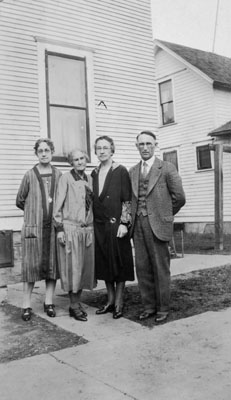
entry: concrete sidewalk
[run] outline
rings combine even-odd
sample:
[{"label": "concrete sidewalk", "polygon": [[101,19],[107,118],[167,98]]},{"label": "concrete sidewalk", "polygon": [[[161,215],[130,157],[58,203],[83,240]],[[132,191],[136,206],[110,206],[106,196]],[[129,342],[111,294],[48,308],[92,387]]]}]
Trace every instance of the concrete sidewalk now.
[{"label": "concrete sidewalk", "polygon": [[[1,400],[10,400],[14,398],[26,400],[48,399],[61,400],[120,400],[124,399],[147,400],[205,400],[229,400],[231,395],[231,309],[217,312],[209,312],[149,329],[124,318],[113,320],[110,314],[96,316],[93,308],[87,307],[89,318],[87,323],[78,322],[68,316],[68,299],[57,295],[63,293],[58,285],[56,300],[57,317],[51,320],[42,310],[44,291],[44,283],[38,283],[35,288],[32,307],[35,313],[55,324],[88,340],[87,344],[0,365],[0,386]],[[186,255],[185,258],[173,259],[171,264],[172,276],[197,270],[230,264],[231,256],[221,255]],[[8,287],[8,302],[14,305],[20,306],[22,294],[22,283]],[[105,286],[100,285],[97,289]]]}]

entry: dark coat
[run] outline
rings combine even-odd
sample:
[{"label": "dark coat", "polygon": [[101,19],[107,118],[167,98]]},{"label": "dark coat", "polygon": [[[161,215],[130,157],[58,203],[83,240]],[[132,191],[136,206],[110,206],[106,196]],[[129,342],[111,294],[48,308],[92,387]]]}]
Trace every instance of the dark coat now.
[{"label": "dark coat", "polygon": [[122,238],[117,238],[117,233],[122,213],[123,204],[131,200],[131,185],[128,171],[121,165],[114,163],[113,164],[106,177],[103,189],[99,196],[98,176],[99,172],[98,168],[92,172],[94,198],[93,203],[95,242],[95,253],[96,279],[101,279],[107,281],[119,281],[134,280],[133,261],[131,245],[129,235]]},{"label": "dark coat", "polygon": [[[149,172],[149,182],[146,197],[146,203],[149,222],[155,236],[162,241],[168,241],[171,239],[173,232],[173,226],[174,216],[185,203],[185,196],[181,179],[174,165],[171,163],[161,160],[156,157],[154,162]],[[133,224],[131,230],[131,236],[133,232],[138,203],[139,180],[141,164],[141,162],[130,169],[129,173],[130,175],[132,186],[132,218]]]}]

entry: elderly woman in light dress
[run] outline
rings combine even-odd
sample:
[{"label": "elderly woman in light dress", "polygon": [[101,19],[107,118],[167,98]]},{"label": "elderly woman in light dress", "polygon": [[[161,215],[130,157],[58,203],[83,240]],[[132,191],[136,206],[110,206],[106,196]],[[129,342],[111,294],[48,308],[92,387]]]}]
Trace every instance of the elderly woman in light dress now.
[{"label": "elderly woman in light dress", "polygon": [[64,291],[68,292],[70,301],[69,315],[75,319],[81,321],[87,321],[87,313],[81,302],[82,289],[87,289],[91,290],[95,286],[94,269],[94,239],[93,224],[91,178],[85,174],[85,170],[88,157],[84,150],[79,149],[75,149],[68,154],[68,160],[73,168],[62,176],[59,181],[56,201],[53,214],[54,222],[57,232],[58,252],[61,286]]}]

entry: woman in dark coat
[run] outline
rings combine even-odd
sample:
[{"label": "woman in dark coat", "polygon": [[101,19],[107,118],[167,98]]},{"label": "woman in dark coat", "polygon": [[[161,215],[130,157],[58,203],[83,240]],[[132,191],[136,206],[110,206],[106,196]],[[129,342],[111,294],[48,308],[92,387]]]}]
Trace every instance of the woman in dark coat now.
[{"label": "woman in dark coat", "polygon": [[113,140],[107,136],[101,136],[95,140],[95,152],[101,164],[92,172],[94,199],[93,204],[95,239],[95,253],[96,279],[105,281],[108,295],[108,303],[96,311],[98,315],[113,311],[113,318],[118,320],[123,314],[123,294],[125,286],[125,280],[134,281],[134,273],[132,252],[130,240],[128,233],[131,219],[130,212],[131,188],[130,179],[127,169],[123,166],[114,162],[112,158],[115,148]]},{"label": "woman in dark coat", "polygon": [[31,296],[35,282],[45,279],[46,283],[46,295],[44,305],[44,310],[48,316],[53,317],[56,315],[53,302],[53,297],[57,279],[59,278],[57,262],[55,230],[52,221],[53,206],[57,189],[57,185],[61,172],[56,168],[50,164],[54,150],[53,143],[49,138],[36,140],[34,149],[39,162],[31,170],[27,171],[22,180],[17,196],[16,203],[17,207],[24,211],[24,223],[22,229],[22,270],[23,292],[23,303],[22,320],[29,321],[32,315],[31,302]]}]

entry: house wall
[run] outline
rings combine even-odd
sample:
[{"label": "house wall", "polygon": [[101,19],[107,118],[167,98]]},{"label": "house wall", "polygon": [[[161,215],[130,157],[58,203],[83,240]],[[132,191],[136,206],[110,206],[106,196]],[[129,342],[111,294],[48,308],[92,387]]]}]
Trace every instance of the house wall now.
[{"label": "house wall", "polygon": [[[90,105],[92,162],[89,169],[96,164],[93,149],[93,143],[96,135],[109,134],[115,139],[116,149],[115,159],[129,167],[138,161],[138,154],[134,144],[136,136],[141,129],[153,129],[156,125],[154,70],[150,1],[124,0],[65,0],[61,2],[56,0],[36,0],[4,0],[0,5],[1,24],[0,31],[1,36],[0,49],[1,65],[0,80],[0,229],[20,229],[22,221],[22,212],[15,207],[15,198],[22,176],[36,161],[33,151],[34,142],[41,135],[46,135],[46,125],[44,117],[45,102],[44,69],[44,60],[40,52],[48,46],[68,52],[79,52],[89,54],[89,64],[91,92]],[[61,163],[60,168],[65,170],[68,166]],[[103,101],[107,108],[98,104]]]},{"label": "house wall", "polygon": [[[217,114],[221,119],[219,106],[221,110],[225,102],[225,98],[215,96],[214,90],[211,82],[195,72],[166,52],[162,50],[157,52],[155,59],[156,63],[156,70],[157,84],[160,79],[165,79],[172,78],[173,85],[176,123],[162,127],[159,125],[158,129],[159,139],[159,145],[161,150],[176,148],[178,151],[180,171],[184,187],[186,193],[187,203],[176,217],[176,221],[182,221],[187,223],[187,230],[195,232],[202,232],[208,230],[211,225],[214,221],[214,169],[208,170],[198,171],[196,167],[196,146],[209,143],[212,140],[207,136],[209,132],[217,127]],[[231,209],[231,197],[229,194],[229,200],[226,195],[225,212],[225,218],[230,220],[230,214],[227,209]],[[227,157],[225,154],[224,170],[226,176],[229,168],[226,162]],[[225,189],[227,194],[227,186]]]},{"label": "house wall", "polygon": [[[225,123],[231,119],[231,92],[215,89],[214,92],[215,114],[215,128],[217,128]],[[223,153],[223,170],[224,202],[223,206],[224,218],[225,221],[231,221],[231,187],[230,183],[231,179],[231,153]],[[226,143],[230,144],[230,140]]]}]

